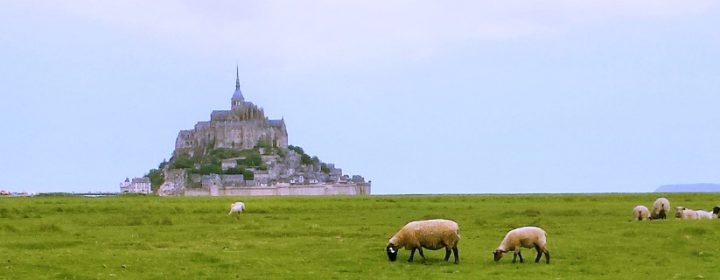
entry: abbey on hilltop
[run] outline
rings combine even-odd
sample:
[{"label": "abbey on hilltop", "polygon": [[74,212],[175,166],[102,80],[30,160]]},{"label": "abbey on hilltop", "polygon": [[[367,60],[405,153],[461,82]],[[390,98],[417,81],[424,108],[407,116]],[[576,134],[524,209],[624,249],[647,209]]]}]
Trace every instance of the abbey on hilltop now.
[{"label": "abbey on hilltop", "polygon": [[185,155],[192,157],[201,156],[211,148],[252,149],[260,145],[284,149],[288,149],[288,136],[283,119],[277,120],[271,120],[266,117],[262,109],[250,102],[245,101],[240,88],[239,74],[236,78],[235,90],[231,100],[231,110],[217,110],[212,112],[210,121],[198,122],[193,130],[184,130],[180,132],[176,141],[174,156]]},{"label": "abbey on hilltop", "polygon": [[[150,170],[147,176],[152,183],[153,191],[160,195],[231,195],[235,196],[252,195],[353,195],[370,194],[370,184],[360,175],[344,175],[341,169],[307,154],[299,147],[288,145],[288,136],[284,119],[271,120],[266,117],[263,109],[250,102],[246,101],[240,88],[239,74],[236,69],[235,91],[232,96],[230,110],[217,110],[212,112],[209,121],[200,121],[190,130],[179,131],[171,161],[161,163],[158,169]],[[122,191],[133,190],[126,186]]]}]

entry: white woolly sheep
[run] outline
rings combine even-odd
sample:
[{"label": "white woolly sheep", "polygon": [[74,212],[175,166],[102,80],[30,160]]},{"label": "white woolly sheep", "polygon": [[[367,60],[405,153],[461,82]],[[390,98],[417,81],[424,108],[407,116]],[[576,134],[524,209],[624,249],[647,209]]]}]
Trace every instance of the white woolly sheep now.
[{"label": "white woolly sheep", "polygon": [[403,247],[411,252],[408,262],[412,262],[416,248],[424,261],[423,248],[434,250],[445,248],[446,252],[444,260],[448,262],[451,250],[453,251],[455,264],[459,263],[459,255],[457,246],[459,239],[458,231],[459,227],[457,223],[450,220],[439,219],[429,220],[414,221],[407,224],[402,228],[390,239],[386,249],[387,254],[390,261],[396,261],[398,250]]},{"label": "white woolly sheep", "polygon": [[230,211],[228,215],[230,215],[233,213],[241,213],[243,212],[245,208],[245,204],[242,202],[236,202],[230,205]]},{"label": "white woolly sheep", "polygon": [[698,219],[712,219],[713,217],[713,212],[701,210],[696,210],[698,217]]},{"label": "white woolly sheep", "polygon": [[650,219],[650,210],[646,209],[648,208],[642,205],[638,205],[633,208],[633,217],[634,219],[639,221],[646,220]]},{"label": "white woolly sheep", "polygon": [[520,251],[521,247],[530,248],[534,247],[537,251],[537,255],[535,260],[536,264],[544,253],[546,261],[549,265],[550,257],[547,247],[546,233],[543,229],[536,227],[522,227],[511,230],[507,233],[502,241],[495,251],[493,251],[494,259],[496,262],[500,260],[505,252],[512,251],[514,252],[512,263],[515,263],[518,256],[522,264],[523,259]]},{"label": "white woolly sheep", "polygon": [[654,219],[665,219],[670,210],[670,204],[667,198],[662,197],[657,199],[656,200],[653,204],[653,208],[651,214],[651,218]]},{"label": "white woolly sheep", "polygon": [[633,210],[633,215],[634,219],[640,221],[644,220],[648,220],[650,217],[650,213],[647,207],[646,207],[642,205],[637,205]]},{"label": "white woolly sheep", "polygon": [[679,206],[677,207],[676,208],[676,212],[675,217],[678,218],[691,220],[695,220],[700,219],[696,210],[689,209],[685,207]]}]

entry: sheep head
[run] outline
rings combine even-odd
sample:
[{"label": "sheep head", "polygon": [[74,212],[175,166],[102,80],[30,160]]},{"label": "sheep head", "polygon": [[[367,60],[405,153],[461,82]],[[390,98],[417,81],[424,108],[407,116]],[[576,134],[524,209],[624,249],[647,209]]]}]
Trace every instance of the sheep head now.
[{"label": "sheep head", "polygon": [[388,257],[390,261],[396,261],[398,252],[398,247],[391,243],[389,243],[386,248],[386,250]]},{"label": "sheep head", "polygon": [[493,253],[494,261],[496,261],[496,262],[500,260],[505,252],[505,251],[500,249],[496,249]]},{"label": "sheep head", "polygon": [[687,209],[686,208],[681,206],[677,206],[679,207],[676,207],[676,211],[675,216],[677,218],[681,218],[682,216],[682,212]]}]

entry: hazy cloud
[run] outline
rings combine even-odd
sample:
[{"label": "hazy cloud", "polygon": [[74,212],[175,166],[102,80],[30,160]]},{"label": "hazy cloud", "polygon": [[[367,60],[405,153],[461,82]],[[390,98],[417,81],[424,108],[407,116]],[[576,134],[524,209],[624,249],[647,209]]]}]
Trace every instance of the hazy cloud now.
[{"label": "hazy cloud", "polygon": [[330,63],[350,64],[390,56],[406,59],[414,59],[432,55],[440,49],[470,42],[506,40],[520,40],[536,36],[559,35],[590,25],[612,21],[668,20],[699,15],[716,8],[715,2],[708,0],[681,1],[677,0],[662,1],[640,0],[631,1],[615,0],[576,1],[572,0],[538,1],[409,1],[221,1],[207,2],[162,0],[156,1],[141,1],[137,0],[117,1],[68,0],[64,1],[21,1],[29,10],[37,7],[73,18],[132,32],[160,40],[182,50],[209,55],[217,54],[235,57],[239,53],[266,61],[292,65],[307,65]]}]

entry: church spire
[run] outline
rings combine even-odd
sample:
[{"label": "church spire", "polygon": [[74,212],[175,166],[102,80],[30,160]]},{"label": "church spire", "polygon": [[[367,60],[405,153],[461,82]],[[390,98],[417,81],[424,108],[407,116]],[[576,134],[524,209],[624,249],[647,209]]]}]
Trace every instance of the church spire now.
[{"label": "church spire", "polygon": [[244,98],[241,91],[240,87],[239,74],[239,66],[236,66],[236,87],[233,95],[231,99],[231,108],[233,109],[242,107],[244,102]]},{"label": "church spire", "polygon": [[239,91],[240,87],[239,74],[239,66],[236,65],[236,91]]}]

